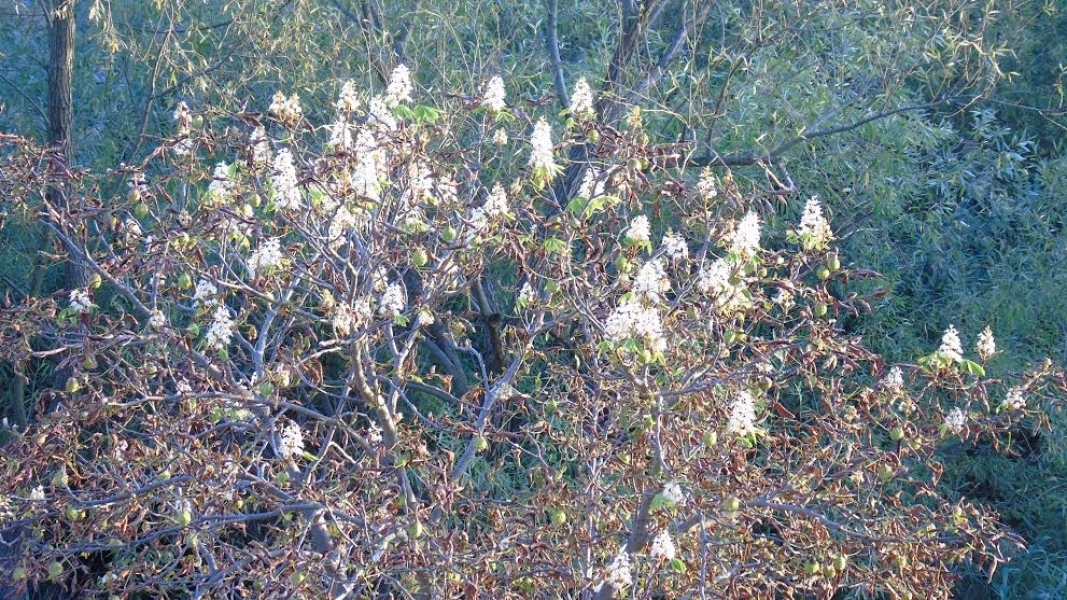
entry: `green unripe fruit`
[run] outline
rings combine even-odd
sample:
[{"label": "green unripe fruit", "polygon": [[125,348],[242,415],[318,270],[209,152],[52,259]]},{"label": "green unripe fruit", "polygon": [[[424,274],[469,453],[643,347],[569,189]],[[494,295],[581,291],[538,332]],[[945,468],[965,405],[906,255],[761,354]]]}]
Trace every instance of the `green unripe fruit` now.
[{"label": "green unripe fruit", "polygon": [[904,429],[897,427],[892,429],[890,433],[890,437],[892,441],[897,442],[901,441],[905,435]]},{"label": "green unripe fruit", "polygon": [[184,273],[179,276],[177,283],[180,289],[190,289],[193,285],[191,277],[188,273]]},{"label": "green unripe fruit", "polygon": [[834,570],[839,573],[844,572],[847,567],[848,561],[847,557],[843,555],[838,555],[840,556],[835,557],[833,563]]},{"label": "green unripe fruit", "polygon": [[707,446],[713,446],[717,444],[717,432],[713,431],[707,431],[703,436],[703,443]]},{"label": "green unripe fruit", "polygon": [[198,324],[194,323],[189,325],[188,330],[190,336],[194,337],[198,337],[200,333],[200,328]]},{"label": "green unripe fruit", "polygon": [[731,512],[737,512],[740,508],[740,502],[738,498],[734,497],[730,497],[724,501],[723,507],[726,511]]},{"label": "green unripe fruit", "polygon": [[626,274],[630,272],[632,268],[630,261],[624,257],[621,256],[615,260],[615,266],[620,273]]},{"label": "green unripe fruit", "polygon": [[181,527],[186,527],[190,525],[192,521],[192,516],[189,510],[183,510],[178,513],[176,519],[176,523]]},{"label": "green unripe fruit", "polygon": [[143,202],[138,201],[135,205],[133,211],[135,216],[139,218],[144,218],[148,216],[150,211],[147,205]]},{"label": "green unripe fruit", "polygon": [[427,252],[423,249],[419,248],[412,253],[412,261],[415,266],[420,267],[424,267],[428,263],[429,259]]},{"label": "green unripe fruit", "polygon": [[65,512],[67,519],[73,522],[79,521],[84,515],[83,512],[73,507],[68,507]]},{"label": "green unripe fruit", "polygon": [[411,538],[416,539],[421,538],[424,532],[424,527],[420,521],[415,521],[411,527],[409,527],[408,533]]},{"label": "green unripe fruit", "polygon": [[102,278],[98,273],[94,273],[91,278],[89,284],[89,288],[94,290],[99,288],[102,284]]},{"label": "green unripe fruit", "polygon": [[479,452],[484,451],[490,446],[486,437],[482,435],[477,435],[474,439],[474,446],[475,450]]},{"label": "green unripe fruit", "polygon": [[806,573],[811,574],[817,574],[821,572],[821,565],[815,561],[810,562],[806,563],[804,569]]},{"label": "green unripe fruit", "polygon": [[298,586],[302,584],[306,579],[306,573],[302,572],[294,572],[290,578],[292,585]]},{"label": "green unripe fruit", "polygon": [[817,276],[822,280],[827,280],[830,276],[830,269],[826,266],[820,266],[816,271]]},{"label": "green unripe fruit", "polygon": [[552,525],[558,527],[564,525],[567,521],[567,517],[566,513],[559,509],[551,506],[548,510],[550,517],[550,521]]},{"label": "green unripe fruit", "polygon": [[453,227],[449,226],[444,229],[440,232],[440,237],[445,243],[453,241],[456,238],[457,234],[456,230]]},{"label": "green unripe fruit", "polygon": [[557,293],[560,289],[560,284],[556,280],[550,279],[545,282],[545,289],[549,294],[553,294]]},{"label": "green unripe fruit", "polygon": [[27,571],[24,567],[20,567],[15,568],[12,572],[12,579],[17,582],[25,581],[28,577]]},{"label": "green unripe fruit", "polygon": [[72,377],[67,380],[65,388],[67,392],[73,394],[80,390],[81,385],[77,378]]},{"label": "green unripe fruit", "polygon": [[594,144],[598,142],[600,138],[600,133],[595,129],[591,129],[587,134],[587,138],[590,142]]},{"label": "green unripe fruit", "polygon": [[48,571],[49,578],[53,580],[57,579],[64,572],[64,568],[62,562],[55,561],[49,564]]},{"label": "green unripe fruit", "polygon": [[53,476],[52,481],[53,486],[60,488],[66,488],[69,484],[69,478],[67,473],[65,467],[61,467],[59,471]]},{"label": "green unripe fruit", "polygon": [[835,271],[839,270],[841,266],[840,259],[837,252],[831,252],[827,257],[827,266],[831,271]]},{"label": "green unripe fruit", "polygon": [[820,302],[815,304],[813,308],[813,313],[815,317],[819,318],[823,317],[827,314],[828,306],[824,303]]}]

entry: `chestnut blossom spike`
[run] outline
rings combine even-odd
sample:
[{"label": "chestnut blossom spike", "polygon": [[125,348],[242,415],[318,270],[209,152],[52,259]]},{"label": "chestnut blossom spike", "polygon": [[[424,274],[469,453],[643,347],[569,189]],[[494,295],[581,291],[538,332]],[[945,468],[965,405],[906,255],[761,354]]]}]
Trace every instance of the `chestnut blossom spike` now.
[{"label": "chestnut blossom spike", "polygon": [[577,80],[571,96],[571,103],[569,109],[572,114],[584,117],[595,117],[594,98],[593,92],[586,79],[582,77]]},{"label": "chestnut blossom spike", "polygon": [[536,124],[531,139],[531,153],[529,161],[529,166],[535,170],[551,175],[555,172],[556,168],[554,161],[554,154],[551,128],[545,118],[541,117]]},{"label": "chestnut blossom spike", "polygon": [[947,360],[958,363],[963,361],[962,350],[962,344],[958,332],[954,326],[950,325],[943,335],[941,345],[938,350],[938,355]]},{"label": "chestnut blossom spike", "polygon": [[504,82],[501,76],[498,75],[491,78],[484,86],[482,94],[482,104],[492,111],[497,112],[503,111],[506,107],[506,92]]},{"label": "chestnut blossom spike", "polygon": [[976,344],[976,352],[983,361],[989,360],[997,351],[994,336],[991,328],[987,326],[979,335]]}]

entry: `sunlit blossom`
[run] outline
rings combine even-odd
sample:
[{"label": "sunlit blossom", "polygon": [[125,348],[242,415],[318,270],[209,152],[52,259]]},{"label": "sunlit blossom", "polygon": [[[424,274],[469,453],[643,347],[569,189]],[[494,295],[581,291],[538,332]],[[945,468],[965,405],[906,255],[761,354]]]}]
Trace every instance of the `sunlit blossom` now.
[{"label": "sunlit blossom", "polygon": [[531,153],[529,161],[529,165],[534,169],[543,171],[550,174],[555,171],[554,154],[553,145],[551,137],[551,128],[545,118],[541,117],[536,124],[530,140],[531,144]]},{"label": "sunlit blossom", "polygon": [[287,126],[293,126],[302,118],[302,109],[299,98],[296,94],[287,97],[283,92],[279,91],[273,96],[269,111],[275,115],[278,120]]},{"label": "sunlit blossom", "polygon": [[86,314],[90,312],[95,305],[93,303],[87,290],[83,289],[75,289],[70,291],[70,309],[77,314]]},{"label": "sunlit blossom", "polygon": [[386,93],[388,99],[390,103],[394,104],[413,101],[411,95],[413,88],[409,67],[401,63],[396,66],[392,72],[390,78]]},{"label": "sunlit blossom", "polygon": [[672,231],[668,230],[664,235],[661,241],[661,247],[664,254],[672,260],[685,260],[688,256],[688,247],[684,238]]},{"label": "sunlit blossom", "polygon": [[255,278],[257,273],[262,270],[281,267],[283,256],[278,238],[269,238],[264,241],[250,257],[247,263],[247,268],[250,278]]},{"label": "sunlit blossom", "polygon": [[993,333],[990,327],[987,326],[979,335],[976,344],[976,352],[983,361],[987,360],[993,356],[996,352],[996,345]]},{"label": "sunlit blossom", "polygon": [[937,353],[943,358],[957,363],[963,361],[962,350],[962,344],[958,332],[954,326],[950,325],[943,335],[941,343]]},{"label": "sunlit blossom", "polygon": [[591,117],[595,116],[594,97],[592,90],[586,79],[583,77],[577,80],[571,97],[571,101],[569,109],[571,113],[581,116]]},{"label": "sunlit blossom", "polygon": [[633,577],[631,559],[630,555],[623,547],[607,567],[605,578],[603,583],[618,591],[623,589],[631,585]]},{"label": "sunlit blossom", "polygon": [[340,115],[346,116],[351,113],[357,110],[359,106],[359,101],[356,90],[356,83],[352,80],[348,80],[343,84],[337,100],[335,104],[336,111]]},{"label": "sunlit blossom", "polygon": [[624,234],[624,238],[636,243],[642,243],[649,242],[651,233],[650,226],[647,216],[643,215],[639,215],[632,220],[629,227]]},{"label": "sunlit blossom", "polygon": [[655,537],[651,546],[650,553],[653,558],[661,559],[669,561],[676,557],[676,548],[673,540],[668,531],[665,529],[659,532]]},{"label": "sunlit blossom", "polygon": [[656,304],[662,300],[662,294],[670,290],[670,284],[666,274],[662,258],[658,258],[646,262],[639,270],[633,281],[632,287],[634,294]]},{"label": "sunlit blossom", "polygon": [[698,193],[705,199],[710,200],[717,197],[719,193],[715,177],[709,168],[705,167],[702,171],[697,186]]},{"label": "sunlit blossom", "polygon": [[206,346],[210,349],[222,349],[229,345],[234,332],[234,322],[227,307],[223,305],[218,305],[213,314],[213,320],[205,336],[205,340]]},{"label": "sunlit blossom", "polygon": [[967,417],[963,410],[959,407],[955,407],[945,416],[944,423],[945,430],[953,434],[957,434],[961,433],[966,425]]},{"label": "sunlit blossom", "polygon": [[288,210],[299,210],[302,205],[302,195],[298,187],[297,173],[293,158],[292,152],[288,149],[283,148],[278,151],[273,162],[274,171],[271,179],[271,183],[274,193],[274,203],[279,209]]},{"label": "sunlit blossom", "polygon": [[605,322],[605,332],[608,338],[613,341],[620,341],[631,338],[642,338],[648,342],[654,351],[665,351],[667,346],[663,331],[662,318],[657,308],[645,306],[636,299],[631,299],[617,306]]},{"label": "sunlit blossom", "polygon": [[889,371],[881,380],[880,383],[881,387],[886,390],[892,392],[898,392],[904,389],[904,384],[903,375],[899,366],[894,366]]},{"label": "sunlit blossom", "polygon": [[1021,387],[1013,387],[1006,393],[1005,405],[1012,410],[1020,410],[1026,407],[1026,400],[1023,388]]},{"label": "sunlit blossom", "polygon": [[726,432],[740,436],[745,436],[756,431],[755,399],[749,392],[742,390],[735,395],[730,408],[730,412],[726,426]]},{"label": "sunlit blossom", "polygon": [[208,188],[208,195],[219,204],[227,204],[231,199],[234,183],[230,178],[229,171],[229,166],[224,162],[218,162],[214,169],[212,180]]},{"label": "sunlit blossom", "polygon": [[683,490],[678,481],[671,481],[666,483],[661,493],[668,500],[679,506],[684,506],[686,503],[686,498]]},{"label": "sunlit blossom", "polygon": [[736,255],[742,259],[745,259],[753,256],[758,252],[760,243],[760,225],[758,217],[755,213],[750,211],[745,216],[737,225],[731,237],[731,242],[730,253]]},{"label": "sunlit blossom", "polygon": [[399,283],[392,283],[387,286],[385,291],[380,298],[378,312],[383,315],[393,317],[398,316],[403,313],[406,305],[406,300],[404,291],[402,287]]},{"label": "sunlit blossom", "polygon": [[802,238],[809,240],[808,245],[814,248],[822,248],[834,238],[833,234],[829,224],[823,214],[821,203],[818,196],[810,196],[805,205],[798,232]]},{"label": "sunlit blossom", "polygon": [[491,78],[485,85],[483,89],[483,93],[482,104],[490,110],[494,112],[500,112],[506,108],[506,92],[504,83],[502,78],[498,75]]},{"label": "sunlit blossom", "polygon": [[299,425],[295,422],[289,421],[279,429],[278,434],[279,441],[278,448],[279,455],[282,459],[291,460],[301,455],[304,450],[304,442],[303,433]]}]

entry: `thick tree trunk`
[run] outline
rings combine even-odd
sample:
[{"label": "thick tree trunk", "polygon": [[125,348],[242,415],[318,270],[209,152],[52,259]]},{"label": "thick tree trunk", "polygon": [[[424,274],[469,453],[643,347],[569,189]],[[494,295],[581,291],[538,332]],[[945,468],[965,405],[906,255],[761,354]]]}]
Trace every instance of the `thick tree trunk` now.
[{"label": "thick tree trunk", "polygon": [[[67,208],[69,200],[70,188],[67,182],[70,164],[73,154],[72,131],[73,116],[72,101],[72,80],[75,37],[75,21],[74,8],[77,0],[50,0],[49,4],[51,28],[50,33],[51,49],[48,78],[48,141],[53,149],[51,168],[52,181],[47,192],[49,202],[58,208]],[[80,261],[80,252],[75,248],[66,248],[68,255],[66,267],[67,275],[66,288],[71,289],[85,286],[88,282],[88,273]]]}]

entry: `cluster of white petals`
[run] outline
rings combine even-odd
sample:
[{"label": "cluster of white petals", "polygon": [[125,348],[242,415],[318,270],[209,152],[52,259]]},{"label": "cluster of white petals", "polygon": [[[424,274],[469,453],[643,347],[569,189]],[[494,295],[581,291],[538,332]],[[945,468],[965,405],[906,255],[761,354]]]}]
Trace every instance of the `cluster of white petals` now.
[{"label": "cluster of white petals", "polygon": [[676,481],[669,481],[664,487],[661,493],[668,500],[679,506],[684,506],[686,503],[686,498],[680,484]]},{"label": "cluster of white petals", "polygon": [[392,72],[390,78],[386,92],[387,100],[394,105],[399,103],[412,101],[411,94],[413,90],[410,71],[408,67],[401,63],[396,66]]},{"label": "cluster of white petals", "polygon": [[154,309],[149,316],[148,323],[150,327],[157,330],[163,328],[166,324],[166,318],[163,312],[158,309]]},{"label": "cluster of white petals", "polygon": [[336,110],[339,115],[346,115],[357,110],[359,106],[359,99],[356,90],[356,83],[352,80],[348,80],[343,85],[335,105]]},{"label": "cluster of white petals", "polygon": [[624,302],[616,307],[605,323],[605,333],[609,339],[616,342],[631,338],[644,338],[654,351],[665,351],[667,346],[663,331],[661,316],[654,306],[647,307],[635,298]]},{"label": "cluster of white petals", "polygon": [[255,128],[250,134],[248,143],[251,160],[254,165],[259,166],[266,165],[270,157],[270,147],[264,126],[260,125]]},{"label": "cluster of white petals", "polygon": [[820,201],[818,196],[811,196],[806,202],[800,224],[799,234],[810,238],[815,246],[823,245],[833,239],[833,234],[828,222],[824,216]]},{"label": "cluster of white petals", "polygon": [[378,312],[383,315],[393,317],[398,316],[403,313],[406,306],[406,300],[404,291],[402,287],[399,283],[391,283],[386,288],[379,301],[379,305]]},{"label": "cluster of white petals", "polygon": [[198,282],[195,288],[193,297],[194,303],[194,308],[215,306],[219,303],[218,290],[214,284],[201,278]]},{"label": "cluster of white petals", "polygon": [[502,77],[498,75],[490,79],[483,87],[483,93],[482,104],[490,110],[494,112],[500,112],[506,108],[506,92],[504,83]]},{"label": "cluster of white petals", "polygon": [[503,128],[499,128],[494,132],[493,141],[497,146],[503,146],[507,145],[509,141],[509,137],[506,130]]},{"label": "cluster of white petals", "polygon": [[281,268],[283,256],[280,246],[280,239],[276,238],[267,238],[250,257],[247,263],[247,269],[250,277],[254,279],[260,270],[272,268]]},{"label": "cluster of white petals", "polygon": [[340,303],[334,306],[331,317],[331,324],[337,336],[346,337],[373,317],[373,311],[369,297],[355,300],[352,304]]},{"label": "cluster of white petals", "polygon": [[745,216],[737,225],[731,237],[731,245],[730,252],[738,256],[743,259],[752,257],[758,252],[760,245],[760,225],[758,217],[754,212],[749,211]]},{"label": "cluster of white petals", "polygon": [[668,230],[664,235],[661,241],[661,247],[664,255],[673,260],[685,260],[688,256],[688,247],[684,238],[672,231]]},{"label": "cluster of white petals", "polygon": [[302,202],[302,196],[298,186],[297,174],[291,150],[283,148],[278,151],[273,162],[273,173],[271,179],[271,185],[274,191],[274,203],[279,209],[288,210],[297,210],[301,208]]},{"label": "cluster of white petals", "polygon": [[70,308],[74,313],[81,314],[86,314],[90,312],[94,306],[87,290],[83,289],[75,289],[71,291],[69,296]]},{"label": "cluster of white petals", "polygon": [[509,214],[509,206],[505,188],[499,183],[495,183],[483,207],[487,215],[492,218],[504,217]]},{"label": "cluster of white petals", "polygon": [[191,130],[192,118],[186,103],[182,100],[178,105],[173,113],[172,117],[178,128],[177,135],[184,138],[175,144],[172,149],[175,154],[179,156],[183,156],[189,154],[193,148],[193,142],[189,137]]},{"label": "cluster of white petals", "polygon": [[603,583],[611,587],[616,590],[621,590],[631,585],[633,577],[631,559],[629,554],[623,547],[607,567],[605,578]]},{"label": "cluster of white petals", "polygon": [[646,262],[639,270],[634,279],[632,287],[634,294],[656,304],[662,300],[661,294],[670,290],[670,284],[666,274],[662,258],[658,258]]},{"label": "cluster of white petals", "polygon": [[713,298],[713,306],[722,313],[734,313],[747,307],[751,301],[744,293],[745,289],[743,285],[733,283],[734,266],[724,258],[720,258],[706,268],[702,267],[698,273],[696,282],[699,290]]},{"label": "cluster of white petals", "polygon": [[357,136],[354,149],[357,159],[350,178],[354,190],[360,195],[375,201],[381,201],[381,182],[387,178],[385,153],[379,147],[378,140],[370,130],[361,130]]},{"label": "cluster of white petals", "polygon": [[521,307],[527,307],[535,305],[537,303],[538,297],[537,293],[529,281],[526,281],[521,288],[517,297],[517,304]]},{"label": "cluster of white petals", "polygon": [[278,91],[273,96],[269,111],[274,114],[279,121],[286,125],[291,126],[296,124],[302,116],[302,109],[299,98],[296,94],[288,97],[282,92]]},{"label": "cluster of white petals", "polygon": [[709,200],[717,197],[719,193],[717,186],[716,179],[709,167],[702,170],[697,186],[698,193],[705,199]]},{"label": "cluster of white petals", "polygon": [[632,220],[629,227],[624,234],[624,238],[633,242],[640,243],[649,242],[651,233],[650,226],[647,216],[643,215],[639,215]]},{"label": "cluster of white petals", "polygon": [[737,393],[732,403],[726,427],[727,432],[740,436],[744,436],[757,431],[756,425],[755,404],[755,400],[749,392],[742,390]]},{"label": "cluster of white petals", "polygon": [[218,305],[213,314],[213,320],[205,336],[206,346],[210,349],[222,349],[228,346],[233,335],[234,329],[234,322],[230,315],[229,310],[223,305]]},{"label": "cluster of white petals", "polygon": [[903,374],[899,366],[894,366],[889,371],[880,381],[881,388],[891,392],[899,392],[903,390],[904,386]]},{"label": "cluster of white petals", "polygon": [[1013,387],[1007,392],[1006,396],[1005,403],[1008,408],[1012,410],[1020,410],[1026,407],[1026,400],[1023,389],[1020,387]]},{"label": "cluster of white petals", "polygon": [[962,432],[966,424],[967,417],[963,410],[959,407],[954,407],[945,417],[944,422],[945,430],[953,434],[958,434]]},{"label": "cluster of white petals", "polygon": [[529,162],[529,166],[536,170],[543,170],[551,174],[555,169],[553,143],[551,137],[551,128],[545,118],[541,117],[536,124],[530,141],[532,148]]},{"label": "cluster of white petals", "polygon": [[592,90],[585,78],[582,77],[577,80],[571,97],[570,112],[576,115],[587,116],[591,117],[595,116],[594,97]]},{"label": "cluster of white petals", "polygon": [[963,361],[962,350],[962,344],[958,332],[954,326],[950,325],[943,335],[941,343],[937,353],[943,358],[957,363]]},{"label": "cluster of white petals", "polygon": [[278,451],[282,459],[292,459],[301,455],[304,450],[304,441],[302,432],[300,427],[297,423],[290,421],[281,427],[278,433],[279,440]]},{"label": "cluster of white petals", "polygon": [[993,333],[990,327],[987,326],[979,335],[976,344],[976,352],[983,361],[992,357],[996,352],[996,345]]},{"label": "cluster of white petals", "polygon": [[791,290],[784,288],[779,288],[772,300],[773,303],[781,307],[784,312],[788,312],[795,304],[795,295]]},{"label": "cluster of white petals", "polygon": [[601,196],[605,193],[607,181],[603,171],[592,167],[586,169],[579,189],[578,196],[590,199]]},{"label": "cluster of white petals", "polygon": [[346,118],[339,117],[336,121],[329,126],[330,138],[328,144],[329,147],[338,151],[347,151],[353,146],[353,137],[352,135],[353,127]]},{"label": "cluster of white petals", "polygon": [[220,204],[227,204],[231,199],[234,183],[230,178],[228,165],[224,162],[220,162],[215,166],[211,183],[209,184],[208,193],[211,198]]},{"label": "cluster of white petals", "polygon": [[42,502],[46,500],[46,495],[44,489],[42,485],[36,485],[31,491],[29,496],[29,500],[36,502]]},{"label": "cluster of white petals", "polygon": [[398,121],[389,108],[385,100],[379,97],[374,97],[369,101],[368,108],[368,123],[386,132],[394,131],[398,125]]},{"label": "cluster of white petals", "polygon": [[659,532],[654,539],[650,551],[652,557],[669,561],[676,557],[676,548],[673,540],[668,531],[665,529]]}]

